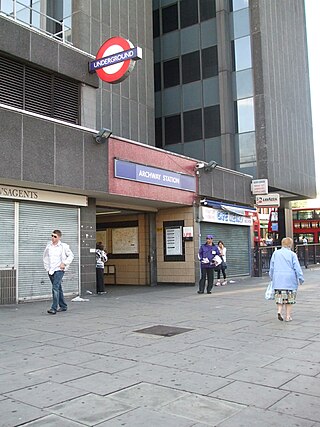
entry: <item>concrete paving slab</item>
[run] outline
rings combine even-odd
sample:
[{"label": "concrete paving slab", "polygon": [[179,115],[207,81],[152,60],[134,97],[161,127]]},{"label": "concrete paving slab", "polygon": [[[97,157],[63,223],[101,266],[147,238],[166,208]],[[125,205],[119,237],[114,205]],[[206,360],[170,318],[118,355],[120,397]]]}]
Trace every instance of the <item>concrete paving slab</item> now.
[{"label": "concrete paving slab", "polygon": [[33,355],[28,355],[17,353],[11,353],[10,357],[6,357],[0,358],[0,366],[12,372],[28,373],[38,369],[49,367],[57,365],[57,362],[55,361]]},{"label": "concrete paving slab", "polygon": [[121,427],[125,426],[136,427],[148,426],[157,427],[194,427],[194,421],[190,420],[180,417],[168,414],[160,413],[153,410],[149,410],[145,408],[138,408],[119,416],[115,417],[108,421],[99,424],[99,427]]},{"label": "concrete paving slab", "polygon": [[103,397],[89,393],[88,395],[71,400],[54,406],[50,408],[52,412],[60,416],[83,424],[87,426],[93,426],[132,410],[136,408],[132,406],[109,397]]},{"label": "concrete paving slab", "polygon": [[37,344],[33,343],[32,347],[17,350],[17,354],[18,353],[30,355],[36,355],[41,357],[50,356],[66,352],[67,350],[68,349],[52,346],[50,343],[46,344]]},{"label": "concrete paving slab", "polygon": [[113,375],[103,372],[99,372],[85,377],[70,381],[66,383],[69,387],[72,387],[83,391],[95,393],[101,395],[106,395],[114,392],[118,390],[126,388],[135,385],[138,381],[127,377],[119,376],[115,374]]},{"label": "concrete paving slab", "polygon": [[108,355],[114,351],[123,348],[123,346],[117,344],[111,343],[107,341],[103,342],[99,341],[94,341],[89,344],[85,344],[81,346],[81,350],[86,352],[93,353],[97,355]]},{"label": "concrete paving slab", "polygon": [[312,396],[295,393],[292,393],[269,408],[270,410],[280,412],[288,415],[292,415],[307,420],[317,422],[320,420],[320,398]]},{"label": "concrete paving slab", "polygon": [[320,378],[315,378],[308,376],[300,375],[295,378],[282,386],[281,389],[286,390],[312,395],[318,397],[320,397]]},{"label": "concrete paving slab", "polygon": [[165,413],[168,413],[179,416],[183,416],[199,423],[206,423],[211,426],[215,426],[224,420],[237,413],[243,410],[245,406],[233,403],[225,402],[213,398],[201,396],[196,394],[189,394],[188,396],[179,399],[164,406],[162,406],[161,411]]},{"label": "concrete paving slab", "polygon": [[0,401],[0,415],[1,413],[0,422],[0,427],[13,427],[21,425],[25,423],[36,419],[42,417],[48,413],[41,409],[23,403],[12,399],[6,399]]},{"label": "concrete paving slab", "polygon": [[29,387],[46,381],[42,378],[36,378],[29,374],[23,374],[14,372],[10,372],[0,376],[0,393],[6,393]]},{"label": "concrete paving slab", "polygon": [[210,394],[209,396],[221,399],[227,401],[266,409],[287,395],[289,393],[284,391],[278,390],[272,387],[268,387],[255,384],[245,383],[240,381],[236,381]]},{"label": "concrete paving slab", "polygon": [[320,374],[320,363],[315,363],[286,358],[281,358],[265,366],[270,369],[275,370],[287,372],[291,372],[297,374],[313,376]]},{"label": "concrete paving slab", "polygon": [[84,345],[93,343],[94,341],[85,338],[73,337],[72,337],[64,335],[59,337],[57,338],[59,339],[52,339],[49,341],[47,341],[47,344],[49,344],[56,347],[56,348],[73,349],[82,348]]},{"label": "concrete paving slab", "polygon": [[217,425],[220,427],[289,427],[313,427],[313,423],[311,421],[284,414],[262,409],[254,408],[250,407],[232,416],[228,419]]},{"label": "concrete paving slab", "polygon": [[274,371],[267,368],[262,368],[255,367],[251,368],[246,368],[231,375],[226,378],[231,379],[263,385],[271,387],[279,387],[286,383],[292,379],[297,376],[297,375],[286,372],[278,371]]},{"label": "concrete paving slab", "polygon": [[47,368],[41,369],[34,371],[29,374],[30,378],[38,381],[42,380],[44,382],[50,381],[58,383],[65,383],[69,381],[87,376],[96,372],[90,369],[85,368],[80,366],[67,365],[62,363],[62,364]]},{"label": "concrete paving slab", "polygon": [[48,355],[47,358],[48,358],[56,363],[63,363],[72,364],[74,365],[81,364],[81,365],[87,362],[96,360],[96,356],[94,354],[86,352],[82,352],[81,350],[68,350],[63,352],[63,353]]},{"label": "concrete paving slab", "polygon": [[137,361],[122,359],[110,356],[102,356],[97,354],[94,361],[87,362],[83,364],[83,366],[96,371],[100,371],[108,373],[118,373],[129,368],[133,367],[137,365]]},{"label": "concrete paving slab", "polygon": [[113,393],[111,397],[120,401],[127,402],[136,407],[159,409],[161,407],[180,398],[183,398],[189,395],[189,393],[158,385],[154,384],[145,383],[141,383],[132,386],[120,391]]},{"label": "concrete paving slab", "polygon": [[11,398],[39,408],[45,408],[55,404],[75,398],[84,395],[86,392],[70,387],[64,385],[51,382],[42,383],[12,392],[6,393],[5,395]]},{"label": "concrete paving slab", "polygon": [[141,381],[165,386],[184,391],[193,392],[206,395],[232,382],[219,377],[191,372],[183,371],[179,369],[147,364],[148,363],[132,368],[128,369],[120,374],[119,375]]},{"label": "concrete paving slab", "polygon": [[54,415],[50,415],[43,417],[38,419],[38,420],[30,422],[31,423],[24,424],[24,427],[75,427],[79,427],[84,425],[79,423]]}]

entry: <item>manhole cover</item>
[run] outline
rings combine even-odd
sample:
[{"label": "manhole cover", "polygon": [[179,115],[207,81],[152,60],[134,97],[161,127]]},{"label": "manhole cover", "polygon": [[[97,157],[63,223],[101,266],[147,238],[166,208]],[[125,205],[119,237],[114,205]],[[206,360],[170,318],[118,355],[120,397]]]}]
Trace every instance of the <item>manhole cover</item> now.
[{"label": "manhole cover", "polygon": [[193,330],[194,329],[169,326],[161,325],[156,325],[154,326],[134,331],[135,332],[149,334],[157,335],[162,336],[169,337],[186,332]]}]

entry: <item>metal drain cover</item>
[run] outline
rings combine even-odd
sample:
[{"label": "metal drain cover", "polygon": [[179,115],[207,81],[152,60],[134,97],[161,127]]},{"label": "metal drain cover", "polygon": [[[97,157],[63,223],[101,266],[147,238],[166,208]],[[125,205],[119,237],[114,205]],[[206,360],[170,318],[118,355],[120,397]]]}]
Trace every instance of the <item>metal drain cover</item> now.
[{"label": "metal drain cover", "polygon": [[166,337],[170,337],[179,334],[193,330],[194,329],[169,326],[161,325],[156,325],[154,326],[134,331],[135,332],[149,334],[157,335]]}]

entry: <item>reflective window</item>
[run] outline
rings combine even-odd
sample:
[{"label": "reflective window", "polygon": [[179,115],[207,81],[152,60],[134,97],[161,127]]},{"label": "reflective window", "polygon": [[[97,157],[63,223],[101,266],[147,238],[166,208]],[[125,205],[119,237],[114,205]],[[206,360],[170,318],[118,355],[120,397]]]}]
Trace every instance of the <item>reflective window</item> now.
[{"label": "reflective window", "polygon": [[163,63],[163,68],[164,88],[166,88],[171,87],[180,84],[180,74],[179,63],[179,59],[175,59],[173,60],[167,61]]},{"label": "reflective window", "polygon": [[235,66],[235,70],[238,71],[243,70],[248,68],[252,68],[251,49],[250,37],[246,37],[240,38],[234,41],[234,48]]},{"label": "reflective window", "polygon": [[153,11],[153,37],[155,38],[160,36],[160,28],[159,13],[159,9],[157,9]]},{"label": "reflective window", "polygon": [[243,10],[236,12],[233,13],[233,25],[234,37],[235,39],[249,35],[250,35],[250,24],[249,13],[249,9],[243,9]]},{"label": "reflective window", "polygon": [[239,133],[243,133],[253,131],[255,130],[254,109],[253,98],[246,98],[248,99],[244,99],[237,101],[237,115],[238,131]]},{"label": "reflective window", "polygon": [[165,117],[165,144],[175,144],[181,142],[181,119],[180,115],[177,115],[173,116]]},{"label": "reflective window", "polygon": [[252,69],[249,69],[245,70],[234,73],[235,85],[235,89],[236,99],[248,98],[253,96],[253,82]]},{"label": "reflective window", "polygon": [[215,1],[209,0],[199,0],[200,10],[200,20],[201,22],[215,17],[216,15]]},{"label": "reflective window", "polygon": [[175,5],[172,5],[162,9],[162,33],[164,34],[178,29],[178,11],[177,4],[173,4]]},{"label": "reflective window", "polygon": [[198,6],[197,1],[193,0],[181,0],[180,3],[180,20],[181,28],[184,28],[195,24],[198,23]]},{"label": "reflective window", "polygon": [[205,138],[216,137],[221,135],[220,122],[220,105],[217,105],[213,106],[204,108],[204,128]]},{"label": "reflective window", "polygon": [[202,59],[202,78],[204,79],[218,75],[218,59],[217,46],[212,46],[201,51]]},{"label": "reflective window", "polygon": [[252,163],[256,162],[256,153],[255,136],[255,132],[249,132],[251,133],[240,134],[236,135],[236,163],[240,164],[247,163]]},{"label": "reflective window", "polygon": [[238,10],[249,7],[249,0],[232,0],[231,3],[231,10],[235,11]]},{"label": "reflective window", "polygon": [[184,126],[184,142],[188,142],[197,140],[202,139],[202,112],[201,108],[196,110],[186,112],[183,114]]},{"label": "reflective window", "polygon": [[200,80],[200,55],[199,51],[197,51],[182,56],[182,80],[183,84],[188,83],[195,81]]}]

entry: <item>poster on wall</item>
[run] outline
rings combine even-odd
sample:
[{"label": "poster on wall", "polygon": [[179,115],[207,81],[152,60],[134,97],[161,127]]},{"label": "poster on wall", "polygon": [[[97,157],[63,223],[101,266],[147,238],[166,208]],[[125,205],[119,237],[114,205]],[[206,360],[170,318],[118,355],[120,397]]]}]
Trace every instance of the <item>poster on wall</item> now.
[{"label": "poster on wall", "polygon": [[182,243],[182,227],[178,226],[180,227],[170,227],[166,228],[165,232],[166,236],[166,254],[167,256],[174,255],[181,255],[183,254]]},{"label": "poster on wall", "polygon": [[106,231],[97,231],[96,234],[96,242],[99,243],[97,242],[102,242],[103,246],[104,244],[105,250],[109,249],[105,246],[107,246]]},{"label": "poster on wall", "polygon": [[112,228],[112,254],[138,254],[138,227],[125,227],[123,228]]}]

